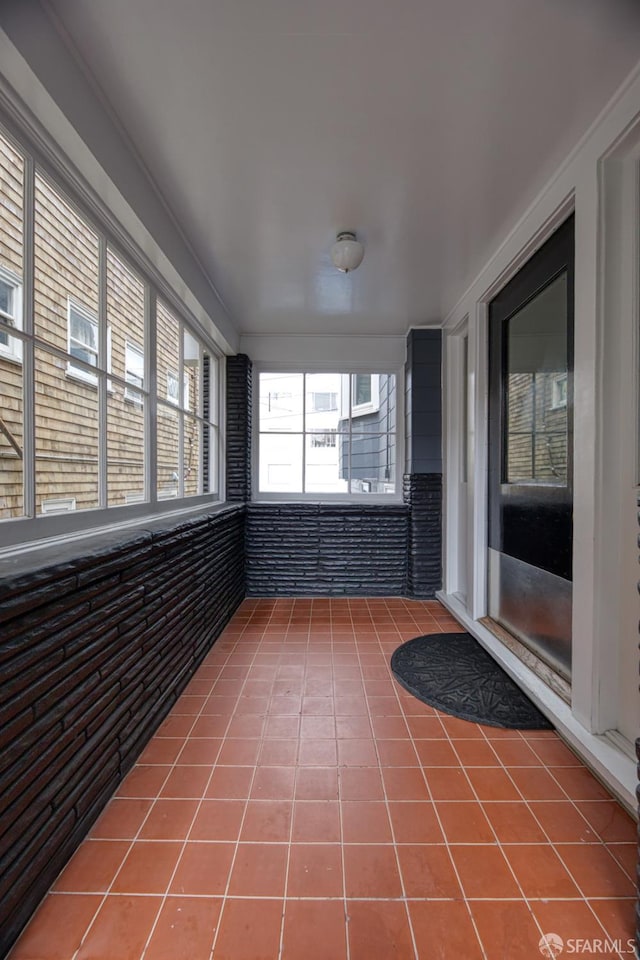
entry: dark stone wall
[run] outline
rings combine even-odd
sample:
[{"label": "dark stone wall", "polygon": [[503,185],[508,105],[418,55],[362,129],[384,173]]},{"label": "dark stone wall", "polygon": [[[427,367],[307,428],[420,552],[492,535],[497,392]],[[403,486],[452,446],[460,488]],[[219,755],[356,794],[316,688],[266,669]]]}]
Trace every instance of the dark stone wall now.
[{"label": "dark stone wall", "polygon": [[123,540],[123,532],[98,534],[91,547],[81,552],[77,543],[57,547],[55,559],[47,562],[45,547],[36,568],[31,553],[0,564],[0,957],[7,949],[165,715],[244,596],[244,506],[236,506],[178,523],[157,520]]},{"label": "dark stone wall", "polygon": [[400,504],[328,504],[292,502],[248,504],[246,524],[247,592],[249,596],[398,596],[407,594],[407,555],[409,520],[407,507]]},{"label": "dark stone wall", "polygon": [[252,413],[252,365],[250,359],[244,354],[226,357],[226,502],[243,502],[251,498],[251,435]]},{"label": "dark stone wall", "polygon": [[[638,896],[636,902],[636,932],[635,936],[636,948],[636,953],[640,958],[640,823],[639,821],[638,832],[638,853],[636,865],[636,879]],[[637,774],[640,781],[640,737],[636,740]],[[636,796],[638,803],[638,811],[640,815],[640,782],[636,789]],[[637,517],[640,526],[640,499],[638,502],[638,512]],[[640,581],[638,584],[638,590],[640,593]],[[640,548],[640,537],[637,544]]]},{"label": "dark stone wall", "polygon": [[441,366],[442,362],[442,335],[440,330],[411,330],[407,342],[407,361],[405,367],[406,387],[406,471],[403,484],[404,500],[410,511],[408,570],[408,595],[420,598],[432,598],[442,585],[442,400]]},{"label": "dark stone wall", "polygon": [[433,598],[442,585],[442,476],[439,472],[431,474],[404,474],[404,499],[409,509],[408,567],[407,583],[407,591],[410,596],[418,598]]},{"label": "dark stone wall", "polygon": [[440,330],[418,330],[410,331],[407,341],[407,360],[405,366],[405,380],[406,451],[406,472],[412,474],[425,474],[442,473],[442,384],[441,377],[442,355],[442,335]]}]

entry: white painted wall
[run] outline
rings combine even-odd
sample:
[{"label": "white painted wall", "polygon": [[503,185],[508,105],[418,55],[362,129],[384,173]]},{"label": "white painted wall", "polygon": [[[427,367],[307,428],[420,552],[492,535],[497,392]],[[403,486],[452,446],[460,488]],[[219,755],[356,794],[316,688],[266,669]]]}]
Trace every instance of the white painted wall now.
[{"label": "white painted wall", "polygon": [[[453,563],[442,596],[511,673],[521,676],[547,712],[555,718],[574,743],[630,806],[634,803],[635,767],[620,738],[603,736],[609,730],[623,727],[628,737],[638,713],[637,624],[640,613],[637,591],[637,522],[635,509],[637,446],[638,233],[640,226],[637,201],[605,205],[604,172],[620,159],[620,141],[631,151],[637,142],[629,132],[640,120],[640,64],[445,318],[445,359],[456,347],[447,343],[468,315],[470,338],[470,382],[474,415],[469,467],[470,508],[466,520],[468,548],[475,558],[465,608],[454,597]],[[563,705],[476,623],[486,612],[486,555],[487,347],[486,304],[564,219],[575,208],[575,334],[573,700],[569,718]],[[606,238],[627,252],[626,296],[614,296],[621,272],[604,271]],[[452,409],[447,420],[446,459],[452,470],[446,477],[447,489],[456,486],[459,413]],[[459,516],[449,516],[447,551],[459,549]],[[632,178],[637,199],[638,162],[628,155],[627,164],[634,164]],[[447,510],[456,511],[457,496],[447,495]],[[629,256],[630,238],[635,238],[635,256]],[[456,365],[445,362],[446,377]]]},{"label": "white painted wall", "polygon": [[314,369],[327,371],[364,369],[374,372],[394,372],[405,363],[406,355],[406,337],[392,336],[278,335],[244,335],[240,337],[240,352],[247,354],[254,363],[264,368],[274,363],[280,370],[284,364],[292,369],[307,370]]}]

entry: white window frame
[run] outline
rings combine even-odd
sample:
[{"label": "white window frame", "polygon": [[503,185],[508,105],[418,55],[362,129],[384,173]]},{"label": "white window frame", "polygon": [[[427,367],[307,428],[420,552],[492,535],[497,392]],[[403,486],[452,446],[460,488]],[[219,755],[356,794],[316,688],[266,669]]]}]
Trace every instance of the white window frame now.
[{"label": "white window frame", "polygon": [[[224,352],[194,310],[195,300],[189,290],[172,286],[125,230],[98,193],[66,165],[53,140],[17,116],[9,123],[19,131],[11,133],[0,116],[0,134],[17,152],[23,165],[25,244],[27,253],[36,241],[35,230],[37,179],[50,186],[99,238],[97,316],[70,295],[66,299],[66,335],[62,344],[44,343],[34,325],[34,271],[26,268],[24,278],[10,276],[20,290],[21,302],[12,309],[24,308],[15,329],[20,331],[20,351],[25,372],[24,516],[0,518],[0,556],[9,557],[59,540],[82,539],[102,529],[136,526],[156,516],[189,514],[224,503],[225,457],[224,453],[225,379]],[[157,416],[164,403],[155,386],[154,360],[157,347],[156,304],[160,299],[171,307],[183,330],[190,332],[211,359],[211,397],[206,420],[197,409],[193,415],[210,430],[208,492],[184,497],[182,486],[168,504],[156,487]],[[99,415],[98,504],[90,508],[42,514],[36,488],[35,399],[36,353],[41,347],[59,358],[65,377],[93,386],[97,390]],[[124,375],[111,375],[111,330],[107,324],[107,252],[109,248],[142,280],[145,293],[145,357],[144,412],[146,428],[144,445],[146,501],[139,503],[108,505],[108,426],[105,393],[113,392],[112,382],[123,392],[127,385]],[[69,355],[69,302],[92,322],[98,322],[98,369]],[[186,393],[187,408],[182,406],[181,417],[189,411],[189,397]],[[62,496],[57,498],[69,505],[73,497]],[[10,328],[0,323],[0,332]],[[43,142],[52,149],[43,150]]]},{"label": "white window frame", "polygon": [[[331,363],[331,369],[315,367],[311,364],[290,364],[256,363],[253,368],[256,388],[253,422],[252,451],[252,499],[259,501],[285,501],[391,503],[402,502],[402,476],[405,452],[404,433],[404,368],[394,368],[393,364],[378,364],[376,369],[370,365],[364,371]],[[395,438],[395,468],[393,477],[394,493],[378,493],[288,492],[264,491],[260,489],[260,465],[259,460],[260,438],[259,393],[260,377],[262,373],[312,375],[318,373],[340,374],[344,376],[365,374],[372,376],[372,389],[376,391],[370,404],[357,405],[355,413],[351,404],[351,394],[348,381],[343,387],[339,403],[342,418],[346,419],[351,411],[350,421],[366,413],[376,412],[380,409],[379,396],[380,377],[385,374],[395,376],[396,405],[395,409],[396,425],[394,432],[381,430],[380,434],[388,434]],[[303,430],[293,435],[302,435],[304,448],[304,438],[313,436],[313,432],[304,430],[305,409],[303,405]],[[306,387],[303,382],[303,396],[306,405]],[[303,486],[304,482],[305,455],[303,462]]]},{"label": "white window frame", "polygon": [[76,497],[62,497],[60,498],[48,498],[41,501],[41,515],[54,515],[66,513],[76,510]]},{"label": "white window frame", "polygon": [[[71,332],[71,317],[72,311],[96,327],[96,341],[98,345],[96,349],[84,347],[96,355],[95,374],[90,372],[89,365],[84,366],[78,358],[74,358],[68,361],[66,373],[70,377],[94,386],[98,384],[98,371],[102,369],[99,364],[99,320],[93,312],[72,298],[67,298],[67,351],[72,357],[71,346],[72,337]],[[107,351],[106,364],[106,372],[111,374],[112,335],[110,326],[108,326],[106,344]],[[108,390],[112,390],[111,384],[108,380]]]},{"label": "white window frame", "polygon": [[335,396],[335,406],[320,407],[316,406],[314,401],[312,412],[318,412],[322,413],[327,412],[332,412],[338,409],[338,394],[331,391],[312,391],[310,395],[313,398],[320,396],[325,396],[330,398],[328,403],[332,402],[331,398]]},{"label": "white window frame", "polygon": [[13,293],[12,313],[6,313],[0,310],[0,333],[8,337],[8,344],[0,343],[0,358],[19,363],[22,361],[22,340],[12,335],[11,330],[22,330],[22,281],[18,275],[4,267],[0,266],[0,281],[12,289]]},{"label": "white window frame", "polygon": [[[143,397],[142,392],[145,388],[145,380],[144,376],[145,364],[144,352],[142,348],[125,337],[125,382],[138,389],[132,389],[126,385],[124,389],[124,397],[126,401],[141,406],[143,405]],[[141,377],[130,368],[129,359],[130,355],[135,355],[141,360],[142,373]]]}]

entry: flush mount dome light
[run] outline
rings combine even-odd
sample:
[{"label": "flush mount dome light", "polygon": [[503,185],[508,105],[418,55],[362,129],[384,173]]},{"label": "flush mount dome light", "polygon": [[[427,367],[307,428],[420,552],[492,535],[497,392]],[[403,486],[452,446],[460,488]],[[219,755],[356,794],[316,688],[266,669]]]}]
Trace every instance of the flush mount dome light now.
[{"label": "flush mount dome light", "polygon": [[363,260],[364,252],[364,247],[356,238],[355,232],[342,232],[337,235],[336,241],[331,249],[331,256],[333,263],[338,270],[342,272],[347,273],[357,268]]}]

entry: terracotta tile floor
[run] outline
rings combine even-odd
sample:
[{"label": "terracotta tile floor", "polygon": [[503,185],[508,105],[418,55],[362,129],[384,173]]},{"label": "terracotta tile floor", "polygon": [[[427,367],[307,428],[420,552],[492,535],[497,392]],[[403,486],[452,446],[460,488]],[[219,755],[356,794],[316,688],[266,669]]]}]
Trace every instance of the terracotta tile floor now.
[{"label": "terracotta tile floor", "polygon": [[[399,642],[422,633],[458,628],[438,602],[362,600],[246,600],[40,908],[11,955],[11,960],[360,960],[476,960],[516,960],[541,956],[537,945],[543,932],[583,940],[617,941],[624,957],[633,930],[636,825],[552,732],[522,733],[474,725],[442,715],[408,695],[391,678],[387,660]],[[606,956],[620,955],[607,943]]]}]

